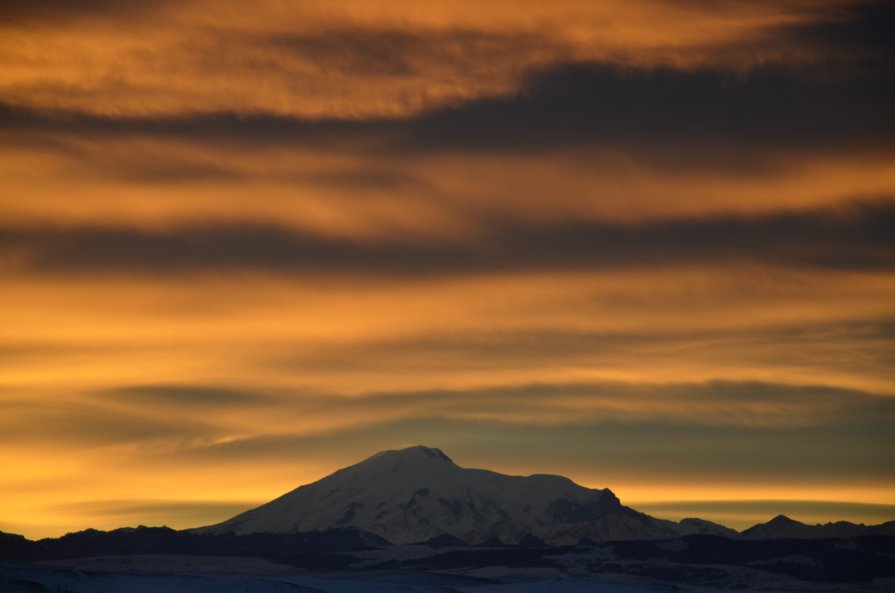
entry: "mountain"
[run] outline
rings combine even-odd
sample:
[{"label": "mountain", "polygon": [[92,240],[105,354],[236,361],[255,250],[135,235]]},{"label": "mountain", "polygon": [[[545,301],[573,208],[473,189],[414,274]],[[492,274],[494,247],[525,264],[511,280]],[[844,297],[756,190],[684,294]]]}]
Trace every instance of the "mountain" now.
[{"label": "mountain", "polygon": [[895,535],[895,521],[873,526],[869,526],[842,521],[823,524],[810,525],[792,519],[783,515],[779,515],[765,523],[758,524],[741,532],[742,537],[753,539],[815,539],[848,538],[877,535]]},{"label": "mountain", "polygon": [[337,528],[352,528],[375,534],[397,544],[422,542],[443,536],[456,538],[468,544],[476,544],[495,539],[512,544],[541,540],[552,545],[574,544],[584,538],[597,541],[665,538],[694,533],[728,535],[731,530],[709,522],[688,520],[680,523],[653,518],[623,505],[609,489],[596,490],[581,486],[564,477],[553,475],[511,476],[485,470],[459,467],[439,449],[416,446],[401,450],[381,452],[357,464],[338,471],[316,482],[298,488],[270,502],[219,524],[197,529],[193,532],[211,534],[296,533]]}]

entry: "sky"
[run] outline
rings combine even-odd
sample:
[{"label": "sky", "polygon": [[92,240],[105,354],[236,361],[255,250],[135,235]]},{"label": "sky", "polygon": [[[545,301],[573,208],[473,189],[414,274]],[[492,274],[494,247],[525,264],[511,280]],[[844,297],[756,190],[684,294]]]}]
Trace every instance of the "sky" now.
[{"label": "sky", "polygon": [[839,0],[697,0],[287,1],[8,0],[0,4],[0,530],[35,537],[142,523],[183,528],[216,522],[382,450],[420,444],[441,448],[459,464],[517,474],[560,473],[593,488],[611,487],[622,502],[664,518],[699,516],[742,528],[783,512],[808,523],[841,519],[872,523],[895,519],[895,85],[892,3]]}]

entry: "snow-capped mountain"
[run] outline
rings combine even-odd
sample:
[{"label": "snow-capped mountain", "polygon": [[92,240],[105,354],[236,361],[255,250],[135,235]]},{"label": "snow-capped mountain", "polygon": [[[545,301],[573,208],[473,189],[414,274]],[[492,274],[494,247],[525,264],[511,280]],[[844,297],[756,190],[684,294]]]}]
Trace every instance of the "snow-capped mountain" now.
[{"label": "snow-capped mountain", "polygon": [[653,518],[623,505],[609,489],[596,490],[581,486],[564,477],[552,475],[511,476],[485,470],[459,467],[439,449],[417,446],[401,450],[381,452],[357,464],[338,471],[316,482],[298,488],[270,502],[219,524],[197,529],[200,533],[294,533],[337,528],[354,528],[375,534],[397,544],[421,542],[440,536],[451,536],[472,544],[497,538],[506,543],[518,543],[529,535],[551,544],[573,544],[585,538],[595,541],[672,537],[696,532],[726,535],[730,530],[710,522],[686,520],[680,523]]}]

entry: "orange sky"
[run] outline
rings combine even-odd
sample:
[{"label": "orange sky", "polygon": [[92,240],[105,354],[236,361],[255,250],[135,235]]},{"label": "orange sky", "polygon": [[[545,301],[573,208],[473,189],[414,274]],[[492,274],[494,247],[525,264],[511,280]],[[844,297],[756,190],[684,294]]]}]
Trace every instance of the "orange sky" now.
[{"label": "orange sky", "polygon": [[460,464],[516,473],[560,472],[588,486],[612,488],[624,502],[662,517],[696,515],[742,527],[782,512],[809,521],[895,519],[895,240],[895,130],[891,9],[885,3],[836,1],[465,2],[350,1],[302,2],[134,2],[4,2],[0,15],[0,530],[34,537],[138,523],[185,527],[214,522],[383,449],[419,443],[442,448]]}]

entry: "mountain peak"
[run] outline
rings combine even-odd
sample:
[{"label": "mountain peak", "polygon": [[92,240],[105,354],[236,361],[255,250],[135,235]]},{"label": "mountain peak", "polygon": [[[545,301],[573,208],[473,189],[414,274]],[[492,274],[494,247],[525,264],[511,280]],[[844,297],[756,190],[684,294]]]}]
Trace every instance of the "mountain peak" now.
[{"label": "mountain peak", "polygon": [[407,458],[425,458],[453,463],[453,460],[449,457],[440,449],[421,445],[415,445],[402,449],[381,451],[368,459],[372,459],[384,457]]},{"label": "mountain peak", "polygon": [[787,515],[780,514],[770,520],[767,524],[776,526],[781,525],[803,525],[801,523],[786,516]]}]

